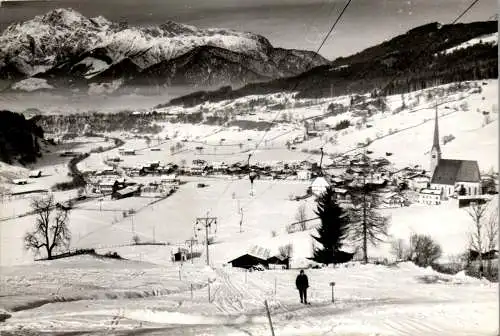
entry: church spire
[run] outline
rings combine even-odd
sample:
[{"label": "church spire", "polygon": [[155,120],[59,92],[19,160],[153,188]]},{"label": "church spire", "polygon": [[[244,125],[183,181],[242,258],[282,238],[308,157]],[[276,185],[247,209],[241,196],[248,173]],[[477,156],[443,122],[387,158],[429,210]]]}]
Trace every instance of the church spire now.
[{"label": "church spire", "polygon": [[430,173],[433,174],[435,170],[438,165],[441,158],[441,151],[439,143],[439,136],[438,115],[438,106],[436,101],[435,112],[435,124],[433,140],[433,144],[431,150],[431,152]]},{"label": "church spire", "polygon": [[435,125],[434,132],[433,143],[432,148],[436,148],[439,152],[440,150],[439,139],[439,135],[438,116],[438,109],[437,104],[436,102],[435,111]]}]

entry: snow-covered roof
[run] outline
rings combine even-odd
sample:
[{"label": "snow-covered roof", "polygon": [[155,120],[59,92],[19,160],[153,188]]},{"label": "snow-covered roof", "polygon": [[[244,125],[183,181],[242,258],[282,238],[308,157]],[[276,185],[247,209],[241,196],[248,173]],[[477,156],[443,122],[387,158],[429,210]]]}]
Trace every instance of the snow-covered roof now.
[{"label": "snow-covered roof", "polygon": [[266,260],[270,257],[270,250],[256,245],[255,245],[251,247],[247,253],[248,254],[253,256],[259,258]]},{"label": "snow-covered roof", "polygon": [[422,194],[437,195],[441,195],[441,190],[437,189],[423,189],[419,192]]},{"label": "snow-covered roof", "polygon": [[330,185],[326,180],[324,177],[316,177],[318,178],[314,179],[311,185],[312,188],[318,187],[317,188],[329,187]]}]

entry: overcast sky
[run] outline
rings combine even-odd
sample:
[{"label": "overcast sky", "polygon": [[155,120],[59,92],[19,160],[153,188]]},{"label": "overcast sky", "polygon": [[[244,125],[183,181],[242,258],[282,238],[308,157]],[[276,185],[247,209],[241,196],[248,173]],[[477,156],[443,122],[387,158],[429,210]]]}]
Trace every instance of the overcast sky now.
[{"label": "overcast sky", "polygon": [[[13,22],[26,20],[55,8],[72,8],[87,16],[102,15],[111,20],[116,21],[126,20],[132,25],[159,24],[167,20],[171,20],[203,27],[218,27],[255,32],[268,38],[273,45],[282,47],[315,50],[344,5],[346,0],[64,0],[16,1],[8,3],[4,0],[0,8],[0,31]],[[431,22],[449,23],[470,4],[472,0],[353,0],[347,11],[320,53],[329,59],[354,53],[420,25]],[[461,22],[480,21],[487,20],[497,13],[497,0],[481,0]]]}]

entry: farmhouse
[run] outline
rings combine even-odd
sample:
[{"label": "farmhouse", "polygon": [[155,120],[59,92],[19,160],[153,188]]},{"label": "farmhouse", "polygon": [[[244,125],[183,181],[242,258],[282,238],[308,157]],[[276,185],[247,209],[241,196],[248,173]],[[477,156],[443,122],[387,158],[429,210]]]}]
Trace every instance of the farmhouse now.
[{"label": "farmhouse", "polygon": [[301,171],[297,171],[297,178],[300,180],[310,180],[311,178],[311,172],[307,170],[299,170]]},{"label": "farmhouse", "polygon": [[27,180],[28,179],[13,179],[12,182],[13,184],[18,185],[26,185],[28,183]]},{"label": "farmhouse", "polygon": [[140,196],[141,192],[141,187],[138,185],[134,186],[129,186],[122,189],[117,190],[112,193],[112,198],[115,199],[120,199],[128,197],[139,196]]},{"label": "farmhouse", "polygon": [[185,248],[178,248],[177,252],[173,253],[171,259],[173,261],[186,261],[188,258],[189,251]]},{"label": "farmhouse", "polygon": [[398,192],[392,192],[385,195],[382,201],[385,205],[392,207],[402,207],[408,205],[408,199],[402,194]]},{"label": "farmhouse", "polygon": [[437,108],[436,108],[433,144],[431,150],[431,154],[430,171],[432,172],[431,185],[431,189],[436,189],[442,191],[441,196],[445,199],[455,194],[459,189],[463,189],[467,195],[481,195],[481,177],[477,161],[467,160],[441,159],[441,151],[439,143],[439,134]]},{"label": "farmhouse", "polygon": [[38,178],[42,176],[42,171],[40,170],[32,170],[34,171],[30,171],[29,176],[31,178]]},{"label": "farmhouse", "polygon": [[135,150],[131,149],[120,149],[119,152],[119,154],[124,155],[136,155]]},{"label": "farmhouse", "polygon": [[112,191],[125,187],[125,180],[123,179],[111,179],[107,180],[104,180],[99,182],[97,186],[101,193],[106,194],[110,194],[114,192]]},{"label": "farmhouse", "polygon": [[269,269],[287,269],[289,264],[289,259],[291,258],[287,258],[280,255],[275,255],[277,256],[273,256],[267,259]]},{"label": "farmhouse", "polygon": [[180,181],[176,174],[172,174],[168,175],[164,175],[160,177],[162,184],[167,185],[174,186],[178,186],[180,182]]},{"label": "farmhouse", "polygon": [[247,253],[240,256],[228,262],[233,266],[231,267],[236,267],[248,269],[252,267],[260,264],[268,268],[268,260],[270,255],[270,251],[261,247],[253,246]]}]

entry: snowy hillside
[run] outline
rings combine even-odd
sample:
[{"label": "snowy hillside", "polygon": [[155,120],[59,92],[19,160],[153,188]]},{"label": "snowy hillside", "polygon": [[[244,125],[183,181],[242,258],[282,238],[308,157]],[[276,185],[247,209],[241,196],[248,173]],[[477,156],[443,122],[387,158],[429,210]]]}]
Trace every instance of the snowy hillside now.
[{"label": "snowy hillside", "polygon": [[474,45],[482,43],[485,44],[497,45],[498,43],[498,31],[497,33],[485,35],[478,37],[472,39],[462,43],[459,45],[445,50],[444,53],[447,54],[452,53],[457,50],[464,49],[468,48]]},{"label": "snowy hillside", "polygon": [[[335,156],[348,152],[352,154],[366,150],[372,151],[374,157],[386,157],[397,167],[418,165],[428,170],[429,155],[434,125],[435,106],[437,101],[443,158],[469,159],[477,160],[482,171],[498,170],[498,83],[495,79],[448,84],[400,95],[390,95],[384,98],[384,106],[383,110],[368,94],[358,96],[358,102],[350,106],[350,99],[356,95],[317,99],[298,99],[292,94],[281,93],[264,95],[254,95],[233,99],[201,104],[182,108],[185,113],[194,113],[202,108],[207,116],[226,113],[232,116],[234,123],[248,121],[252,123],[265,122],[275,122],[263,139],[261,147],[285,146],[287,141],[292,142],[298,137],[303,137],[305,131],[304,120],[307,120],[311,129],[316,128],[318,134],[296,145],[296,150],[288,151],[291,156],[324,148],[325,153]],[[214,145],[222,137],[236,140],[255,137],[254,131],[232,131],[228,129],[229,134],[212,137]],[[180,107],[175,105],[154,110],[164,113],[175,113]],[[342,121],[349,121],[347,127],[338,130],[334,128]],[[335,105],[337,110],[329,110],[330,105]],[[445,143],[444,138],[451,139],[450,134],[454,139]]]},{"label": "snowy hillside", "polygon": [[[77,257],[71,260],[59,260],[34,266],[2,269],[2,288],[0,304],[12,316],[0,325],[0,329],[4,335],[18,335],[35,331],[118,335],[134,334],[155,335],[269,335],[270,331],[264,307],[264,300],[268,301],[274,328],[277,335],[476,335],[494,335],[498,329],[496,314],[498,307],[496,285],[459,274],[455,276],[444,275],[405,263],[393,267],[351,264],[336,269],[308,270],[310,306],[300,305],[294,283],[296,271],[245,272],[222,268],[213,269],[187,264],[181,267],[170,265],[156,265],[135,261],[108,260],[89,257]],[[331,281],[335,281],[335,302],[331,303]]]}]

